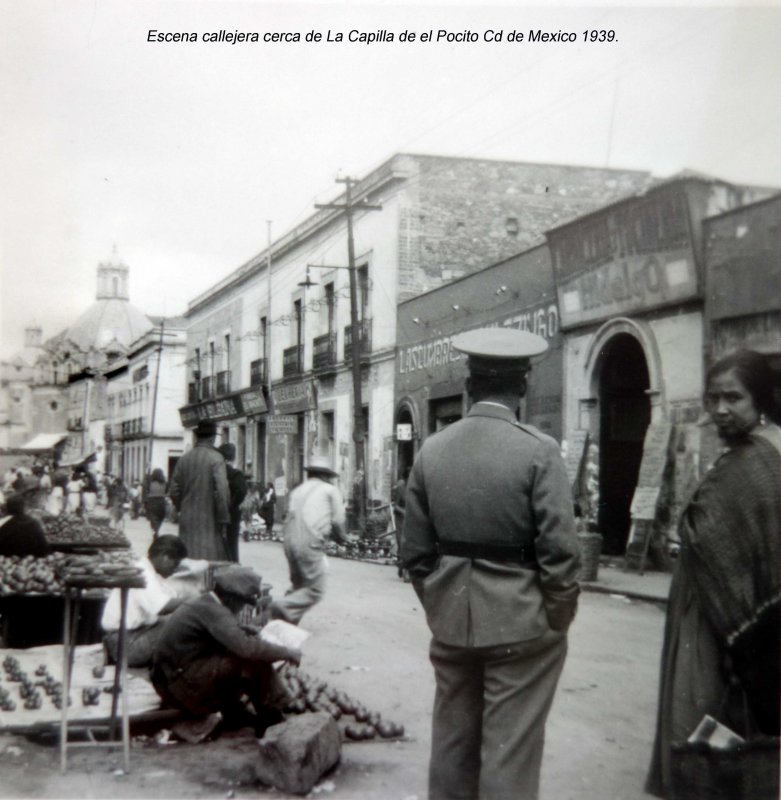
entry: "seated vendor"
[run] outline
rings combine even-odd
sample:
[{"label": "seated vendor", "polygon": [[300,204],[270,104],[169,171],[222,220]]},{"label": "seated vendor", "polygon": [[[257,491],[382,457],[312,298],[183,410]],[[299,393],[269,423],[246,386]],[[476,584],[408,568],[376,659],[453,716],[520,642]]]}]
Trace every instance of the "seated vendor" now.
[{"label": "seated vendor", "polygon": [[[153,653],[165,620],[182,602],[175,590],[165,580],[173,574],[187,554],[186,546],[178,536],[162,535],[153,540],[146,557],[136,564],[142,569],[146,585],[144,589],[132,589],[128,591],[126,618],[126,630],[127,662],[130,667],[151,666]],[[120,621],[120,589],[114,589],[109,596],[104,609],[101,623],[105,633],[104,642],[111,661],[116,662]]]},{"label": "seated vendor", "polygon": [[6,516],[0,519],[0,556],[31,556],[42,557],[50,554],[50,547],[45,536],[43,528],[37,519],[26,513],[26,503],[27,495],[22,491],[10,495],[6,501]]},{"label": "seated vendor", "polygon": [[[283,660],[299,665],[301,650],[263,641],[256,628],[239,624],[238,613],[247,603],[254,604],[260,595],[261,579],[251,569],[234,565],[216,572],[214,591],[185,602],[168,619],[157,645],[152,672],[152,682],[165,705],[185,711],[192,717],[202,717],[221,711],[224,726],[229,728],[251,726],[260,737],[267,727],[284,719],[276,706],[288,700],[272,666],[275,661]],[[244,693],[250,698],[255,714],[251,713],[241,700]]]}]

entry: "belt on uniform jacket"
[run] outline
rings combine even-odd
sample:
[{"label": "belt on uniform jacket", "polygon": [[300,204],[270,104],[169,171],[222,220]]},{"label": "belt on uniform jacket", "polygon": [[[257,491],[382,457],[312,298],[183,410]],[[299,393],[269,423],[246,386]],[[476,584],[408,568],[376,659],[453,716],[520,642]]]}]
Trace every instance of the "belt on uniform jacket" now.
[{"label": "belt on uniform jacket", "polygon": [[494,561],[502,561],[520,564],[525,567],[534,569],[538,568],[534,545],[505,545],[458,541],[439,541],[438,543],[438,550],[441,555],[449,555],[472,559],[482,559]]}]

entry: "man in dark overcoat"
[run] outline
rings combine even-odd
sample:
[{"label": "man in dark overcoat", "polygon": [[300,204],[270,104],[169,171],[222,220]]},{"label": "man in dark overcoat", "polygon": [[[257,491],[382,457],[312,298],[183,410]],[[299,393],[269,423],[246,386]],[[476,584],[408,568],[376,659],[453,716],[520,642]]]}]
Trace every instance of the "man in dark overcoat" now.
[{"label": "man in dark overcoat", "polygon": [[436,680],[428,795],[433,800],[490,798],[537,799],[546,720],[565,659],[568,629],[577,608],[579,557],[570,487],[556,441],[528,425],[517,422],[516,413],[525,390],[530,358],[547,349],[545,339],[527,332],[498,328],[470,331],[453,338],[453,347],[469,355],[467,391],[473,404],[467,416],[426,440],[415,461],[407,486],[402,561],[424,608],[432,635],[430,654]]},{"label": "man in dark overcoat", "polygon": [[214,561],[230,561],[227,543],[227,527],[230,523],[229,504],[230,496],[224,457],[213,445],[217,427],[212,420],[200,420],[194,431],[196,442],[195,446],[178,461],[172,477],[169,492],[172,501],[179,514],[179,534],[186,546],[190,558]]}]

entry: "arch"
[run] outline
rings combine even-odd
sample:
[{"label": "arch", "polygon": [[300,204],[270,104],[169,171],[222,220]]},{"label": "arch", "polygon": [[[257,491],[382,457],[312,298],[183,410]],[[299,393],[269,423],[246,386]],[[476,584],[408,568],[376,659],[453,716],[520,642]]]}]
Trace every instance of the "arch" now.
[{"label": "arch", "polygon": [[649,387],[648,392],[655,421],[663,405],[664,396],[661,358],[655,335],[648,323],[624,317],[618,317],[609,320],[602,324],[595,333],[587,349],[584,369],[587,377],[585,384],[590,398],[598,397],[600,369],[609,342],[618,334],[628,334],[637,340],[645,355],[649,376]]}]

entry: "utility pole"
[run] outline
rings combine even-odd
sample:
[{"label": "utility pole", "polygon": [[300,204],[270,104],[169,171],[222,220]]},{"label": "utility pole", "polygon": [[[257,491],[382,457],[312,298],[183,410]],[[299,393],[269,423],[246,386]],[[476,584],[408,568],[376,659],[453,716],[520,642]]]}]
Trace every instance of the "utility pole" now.
[{"label": "utility pole", "polygon": [[364,439],[361,382],[361,361],[362,339],[358,316],[357,282],[354,249],[353,224],[353,213],[355,209],[368,210],[382,210],[382,205],[372,205],[365,202],[353,203],[352,188],[355,181],[350,177],[336,179],[337,183],[345,183],[345,202],[341,204],[316,204],[317,209],[345,210],[347,231],[349,281],[352,343],[351,354],[353,393],[353,440],[355,444],[355,455],[356,473],[360,481],[358,496],[358,517],[360,526],[363,530],[366,514],[366,474],[364,452]]},{"label": "utility pole", "polygon": [[164,324],[164,319],[161,319],[159,340],[157,350],[158,356],[155,375],[150,424],[149,447],[147,461],[143,478],[143,484],[146,489],[146,480],[151,472],[155,432],[156,410],[159,385],[159,380],[163,350]]},{"label": "utility pole", "polygon": [[272,220],[267,220],[267,257],[266,261],[267,275],[267,303],[266,322],[264,334],[262,357],[265,363],[265,374],[267,389],[267,405],[268,409],[264,441],[265,448],[264,459],[264,473],[263,489],[272,479],[270,473],[270,435],[269,431],[270,425],[269,420],[272,414],[272,389],[271,366],[271,324],[272,316],[271,305],[272,301],[271,260]]}]

